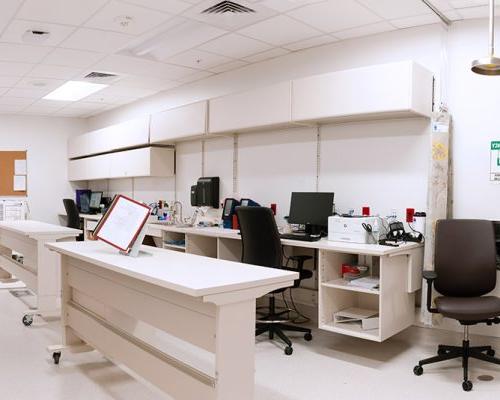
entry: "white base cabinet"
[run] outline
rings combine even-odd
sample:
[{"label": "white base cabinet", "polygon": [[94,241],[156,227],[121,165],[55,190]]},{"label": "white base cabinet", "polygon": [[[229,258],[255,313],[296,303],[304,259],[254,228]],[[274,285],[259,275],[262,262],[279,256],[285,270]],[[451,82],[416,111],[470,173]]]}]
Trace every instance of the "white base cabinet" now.
[{"label": "white base cabinet", "polygon": [[68,170],[68,180],[73,181],[92,180],[135,177],[167,177],[174,176],[175,170],[175,150],[172,148],[152,147],[141,148],[75,160],[70,160]]}]

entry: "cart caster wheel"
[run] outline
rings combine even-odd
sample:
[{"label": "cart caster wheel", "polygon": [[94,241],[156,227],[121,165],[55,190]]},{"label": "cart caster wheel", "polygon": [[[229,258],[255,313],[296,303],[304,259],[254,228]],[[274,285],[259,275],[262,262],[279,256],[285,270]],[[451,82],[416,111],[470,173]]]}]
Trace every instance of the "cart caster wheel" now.
[{"label": "cart caster wheel", "polygon": [[313,337],[311,333],[305,333],[304,338],[304,340],[309,341],[310,341],[314,338]]},{"label": "cart caster wheel", "polygon": [[52,358],[53,356],[53,360],[55,365],[59,365],[59,363],[61,356],[61,352],[54,352]]},{"label": "cart caster wheel", "polygon": [[423,368],[419,365],[418,365],[414,367],[413,371],[416,376],[421,376],[423,373]]},{"label": "cart caster wheel", "polygon": [[468,392],[472,390],[473,386],[472,382],[467,380],[463,382],[462,387],[464,391]]},{"label": "cart caster wheel", "polygon": [[495,350],[491,349],[490,349],[486,351],[486,354],[491,357],[494,357],[496,353],[495,354]]},{"label": "cart caster wheel", "polygon": [[33,316],[31,315],[24,315],[22,320],[23,324],[27,327],[31,326],[33,322]]},{"label": "cart caster wheel", "polygon": [[286,355],[291,355],[293,352],[293,348],[291,346],[287,346],[284,351]]}]

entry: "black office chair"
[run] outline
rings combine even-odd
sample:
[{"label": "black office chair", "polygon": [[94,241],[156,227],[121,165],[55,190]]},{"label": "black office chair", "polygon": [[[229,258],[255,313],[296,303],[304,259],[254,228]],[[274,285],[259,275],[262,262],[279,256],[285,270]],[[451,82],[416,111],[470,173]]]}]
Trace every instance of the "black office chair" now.
[{"label": "black office chair", "polygon": [[[239,223],[242,240],[242,262],[261,266],[299,272],[299,279],[295,280],[293,288],[298,287],[303,279],[312,278],[312,271],[304,269],[304,262],[311,256],[301,256],[289,257],[297,263],[297,269],[283,267],[283,256],[282,247],[278,230],[273,213],[269,208],[261,207],[237,207],[236,212]],[[269,338],[273,340],[275,334],[286,344],[285,355],[293,354],[292,342],[283,331],[292,331],[305,333],[304,338],[307,342],[313,339],[310,329],[293,325],[286,325],[287,320],[280,318],[292,310],[277,312],[275,302],[275,294],[283,292],[289,288],[282,288],[272,292],[269,298],[269,314],[257,320],[256,329],[256,337],[269,331]]]},{"label": "black office chair", "polygon": [[[81,229],[80,223],[80,219],[78,207],[73,199],[63,199],[63,202],[65,209],[67,217],[67,222],[66,226],[70,228],[77,229]],[[84,237],[82,233],[75,239],[78,241],[84,241]]]},{"label": "black office chair", "polygon": [[[500,359],[494,357],[495,353],[491,346],[469,347],[469,326],[480,323],[493,324],[500,323],[500,298],[493,296],[483,296],[495,289],[497,272],[496,261],[496,250],[494,230],[492,221],[474,220],[442,220],[437,222],[435,245],[435,271],[424,271],[424,277],[427,282],[427,309],[432,313],[439,313],[446,317],[454,319],[464,326],[464,339],[461,347],[442,345],[438,345],[438,355],[421,361],[414,368],[415,375],[422,375],[424,365],[462,357],[464,377],[462,386],[465,391],[470,391],[473,385],[468,378],[468,365],[469,357],[492,363],[500,364]],[[443,295],[435,299],[435,309],[432,305],[432,289],[433,283],[437,292]]]}]

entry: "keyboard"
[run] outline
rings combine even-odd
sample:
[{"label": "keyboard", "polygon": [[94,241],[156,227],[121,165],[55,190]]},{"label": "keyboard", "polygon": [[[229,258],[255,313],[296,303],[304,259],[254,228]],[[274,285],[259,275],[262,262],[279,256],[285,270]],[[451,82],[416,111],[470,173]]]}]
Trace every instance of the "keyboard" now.
[{"label": "keyboard", "polygon": [[321,235],[311,235],[303,233],[289,233],[287,234],[280,234],[280,239],[285,239],[303,241],[311,242],[318,241],[321,239]]}]

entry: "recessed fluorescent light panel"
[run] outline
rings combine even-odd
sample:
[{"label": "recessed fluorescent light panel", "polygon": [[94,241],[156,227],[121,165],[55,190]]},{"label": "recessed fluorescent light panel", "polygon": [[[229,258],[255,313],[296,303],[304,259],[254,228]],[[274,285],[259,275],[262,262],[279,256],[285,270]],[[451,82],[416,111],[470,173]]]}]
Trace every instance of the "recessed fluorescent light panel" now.
[{"label": "recessed fluorescent light panel", "polygon": [[78,101],[109,86],[105,84],[99,84],[80,81],[69,81],[64,84],[50,93],[46,95],[43,99],[59,101]]}]

